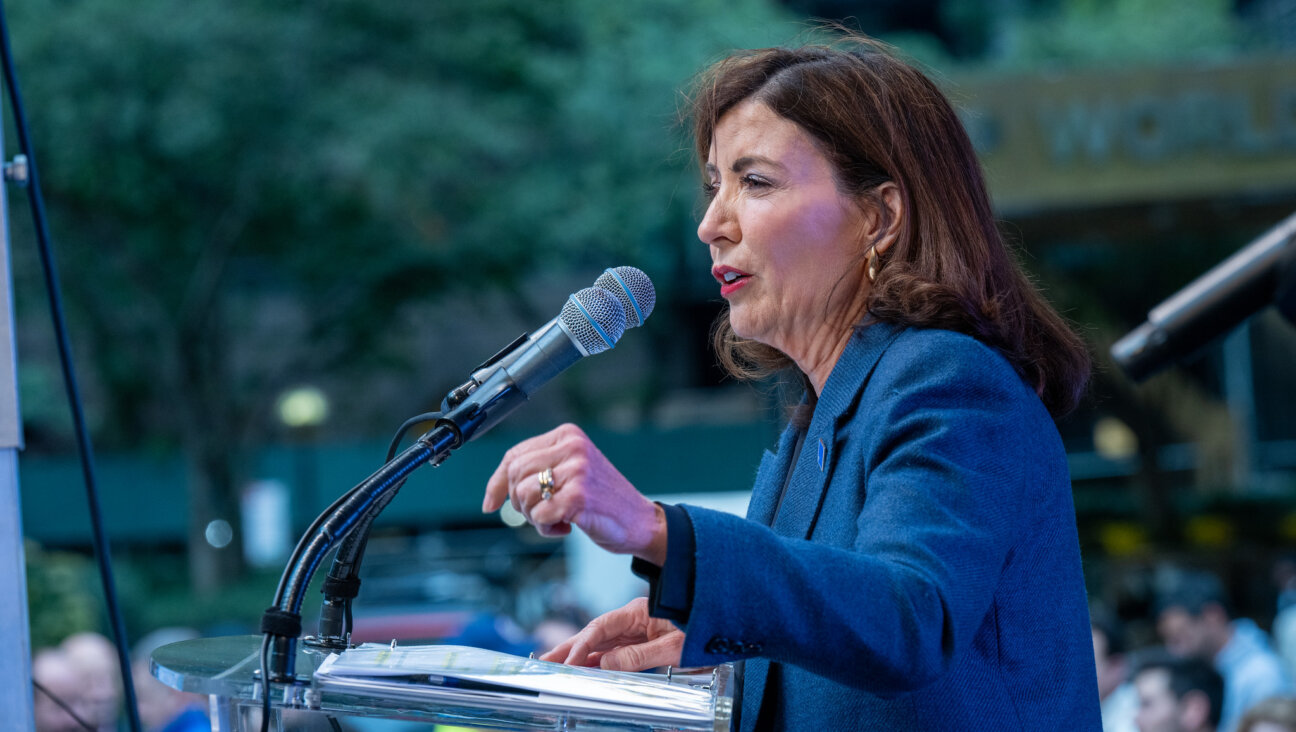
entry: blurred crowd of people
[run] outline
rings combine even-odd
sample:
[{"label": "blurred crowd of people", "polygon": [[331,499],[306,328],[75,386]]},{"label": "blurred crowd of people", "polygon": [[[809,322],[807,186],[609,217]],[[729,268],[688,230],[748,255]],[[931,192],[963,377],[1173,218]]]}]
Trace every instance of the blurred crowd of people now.
[{"label": "blurred crowd of people", "polygon": [[1133,646],[1122,622],[1104,608],[1096,606],[1090,611],[1104,732],[1296,732],[1296,567],[1296,563],[1286,562],[1276,566],[1275,577],[1280,589],[1277,611],[1272,625],[1273,635],[1265,632],[1252,619],[1238,615],[1218,575],[1199,570],[1170,569],[1160,574],[1151,608],[1157,643]]},{"label": "blurred crowd of people", "polygon": [[[33,654],[32,675],[34,683],[33,711],[36,732],[83,732],[87,730],[114,732],[120,727],[123,693],[117,651],[109,639],[96,632],[81,632],[68,637],[57,646],[39,649]],[[197,632],[187,629],[163,629],[147,635],[137,643],[132,654],[132,680],[138,703],[141,725],[147,732],[194,732],[211,729],[206,697],[177,691],[154,679],[149,671],[149,658],[153,650],[168,643],[197,637]]]}]

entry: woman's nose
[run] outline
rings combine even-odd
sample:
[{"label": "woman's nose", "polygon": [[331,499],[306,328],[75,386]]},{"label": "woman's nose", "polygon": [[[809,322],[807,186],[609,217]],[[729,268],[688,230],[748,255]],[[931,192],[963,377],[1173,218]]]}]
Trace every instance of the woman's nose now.
[{"label": "woman's nose", "polygon": [[741,237],[731,206],[727,205],[719,195],[711,200],[705,213],[698,227],[697,234],[700,241],[709,245],[722,245],[726,243],[737,243]]}]

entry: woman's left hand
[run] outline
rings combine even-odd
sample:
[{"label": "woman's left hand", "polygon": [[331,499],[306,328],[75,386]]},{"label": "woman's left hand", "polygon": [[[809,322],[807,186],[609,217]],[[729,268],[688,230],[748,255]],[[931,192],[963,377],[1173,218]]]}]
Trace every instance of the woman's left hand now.
[{"label": "woman's left hand", "polygon": [[541,660],[580,666],[599,666],[607,670],[628,671],[641,671],[658,667],[679,665],[685,635],[668,620],[650,617],[646,598],[640,597],[621,607],[596,618],[574,636],[540,657]]},{"label": "woman's left hand", "polygon": [[[557,536],[569,533],[572,525],[578,526],[599,546],[611,552],[636,556],[659,565],[665,562],[666,524],[662,509],[642,495],[603,455],[584,432],[574,425],[564,424],[548,432],[519,443],[508,451],[488,481],[482,508],[484,513],[498,510],[507,499],[544,536]],[[549,499],[542,496],[541,475],[547,468],[553,472]]]}]

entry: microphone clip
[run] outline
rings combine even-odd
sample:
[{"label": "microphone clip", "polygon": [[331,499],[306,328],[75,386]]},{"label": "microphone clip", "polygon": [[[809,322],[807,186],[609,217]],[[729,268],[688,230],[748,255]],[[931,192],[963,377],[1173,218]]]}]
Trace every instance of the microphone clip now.
[{"label": "microphone clip", "polygon": [[443,400],[441,406],[442,412],[448,412],[468,398],[475,390],[481,386],[490,375],[506,357],[520,348],[531,339],[533,334],[529,333],[523,333],[499,351],[484,361],[472,371],[469,380],[452,389]]}]

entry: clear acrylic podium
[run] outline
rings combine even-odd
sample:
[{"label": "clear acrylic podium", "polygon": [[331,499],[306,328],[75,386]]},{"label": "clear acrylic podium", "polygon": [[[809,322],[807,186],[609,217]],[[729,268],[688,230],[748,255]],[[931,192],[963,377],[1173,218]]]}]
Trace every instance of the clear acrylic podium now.
[{"label": "clear acrylic podium", "polygon": [[[671,683],[685,683],[710,689],[714,717],[706,722],[679,726],[641,716],[632,709],[602,711],[559,711],[530,704],[524,694],[513,700],[494,699],[487,703],[466,699],[450,690],[439,696],[435,691],[414,697],[371,691],[341,691],[320,686],[313,675],[330,653],[298,642],[297,684],[272,683],[270,729],[282,732],[292,728],[284,719],[295,712],[325,714],[337,717],[377,717],[489,729],[645,732],[727,732],[730,728],[733,704],[733,667],[726,664],[704,674],[679,674]],[[165,645],[152,654],[150,667],[153,677],[175,689],[209,696],[215,731],[234,732],[259,729],[262,700],[258,666],[261,637],[248,635],[197,639]]]}]

